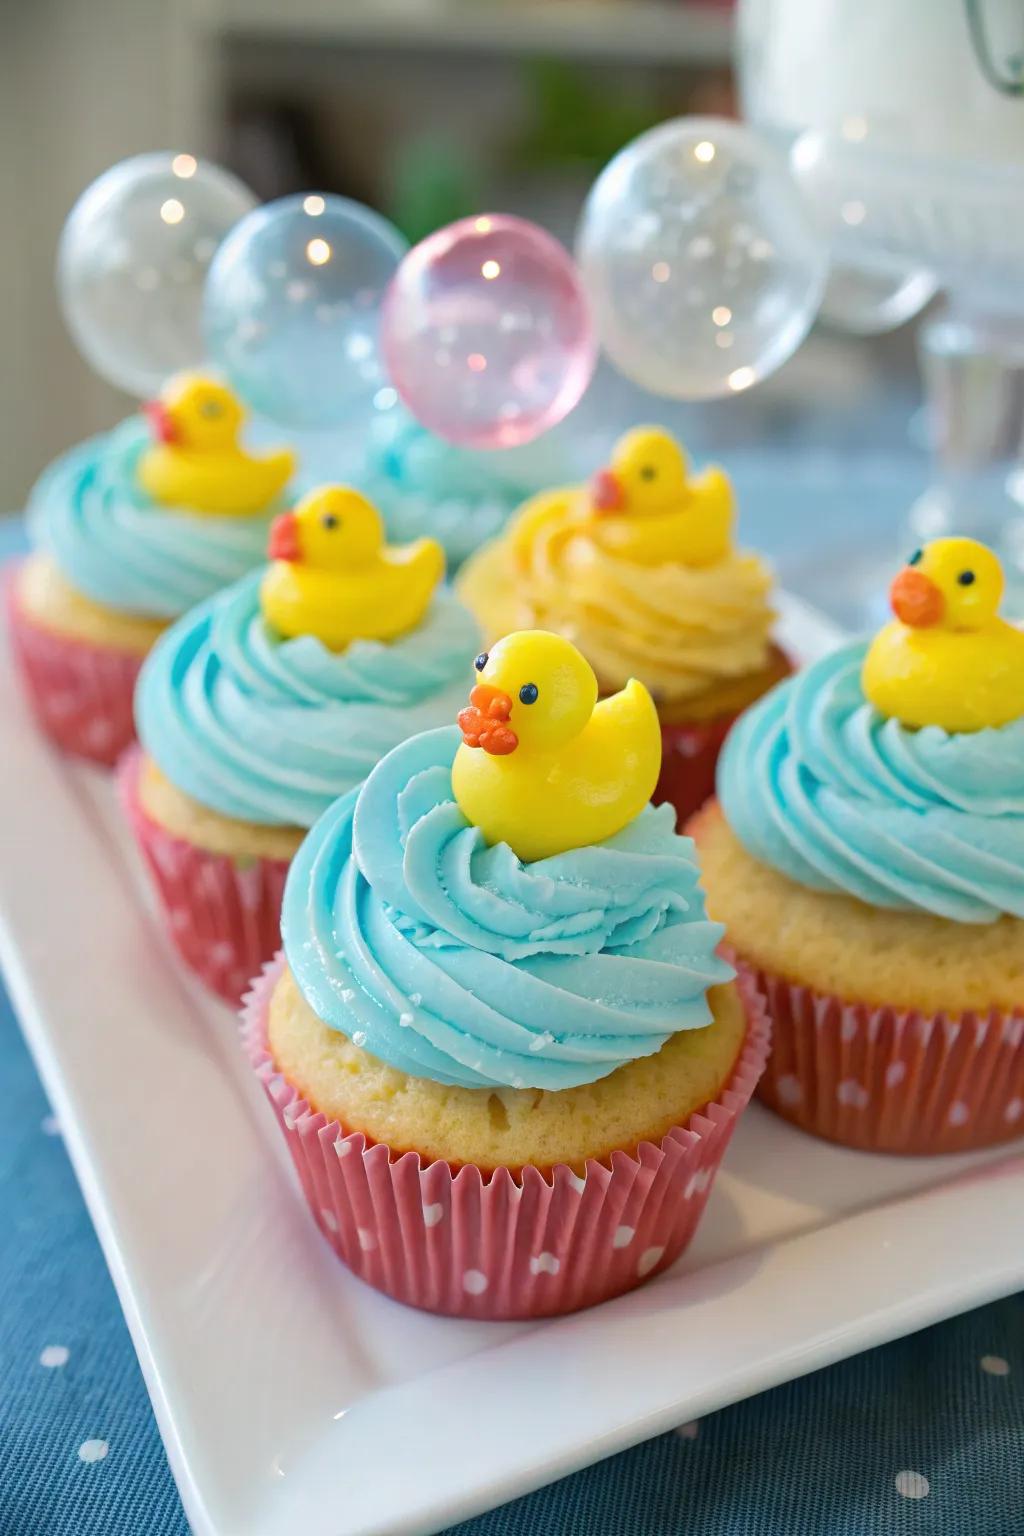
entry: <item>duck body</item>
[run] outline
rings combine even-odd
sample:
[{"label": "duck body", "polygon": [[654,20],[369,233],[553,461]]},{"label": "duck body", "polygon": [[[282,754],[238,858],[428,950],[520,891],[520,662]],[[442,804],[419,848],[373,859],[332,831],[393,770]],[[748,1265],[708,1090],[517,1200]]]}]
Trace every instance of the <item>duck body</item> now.
[{"label": "duck body", "polygon": [[865,695],[878,711],[912,729],[936,725],[953,734],[1003,726],[1024,715],[1024,633],[997,615],[1004,575],[996,555],[984,545],[966,538],[937,539],[917,552],[892,585],[891,600],[897,618],[880,631],[869,648],[861,675]]},{"label": "duck body", "polygon": [[661,731],[656,709],[646,688],[634,679],[615,695],[598,703],[596,680],[590,667],[570,642],[542,631],[519,631],[476,659],[480,679],[459,719],[464,738],[452,765],[452,787],[459,808],[490,844],[506,843],[525,863],[606,840],[631,822],[649,802],[657,781],[661,759]]},{"label": "duck body", "polygon": [[444,572],[444,552],[435,540],[424,538],[404,546],[385,546],[379,513],[358,493],[345,487],[329,487],[312,492],[292,511],[274,520],[269,548],[271,563],[261,582],[260,598],[263,617],[284,639],[312,635],[331,651],[341,651],[357,639],[389,641],[418,625]]},{"label": "duck body", "polygon": [[695,567],[711,566],[727,558],[732,549],[735,506],[731,484],[722,469],[713,465],[694,478],[690,475],[684,450],[667,431],[654,427],[638,427],[625,434],[616,444],[608,467],[599,471],[591,482],[587,504],[592,534],[601,546],[636,564],[655,565],[672,562]]},{"label": "duck body", "polygon": [[198,375],[185,375],[171,381],[160,400],[146,407],[157,440],[140,455],[137,473],[139,484],[155,502],[214,516],[245,516],[261,512],[279,498],[296,468],[294,454],[284,449],[260,456],[245,451],[236,441],[245,416],[233,393],[217,381]]}]

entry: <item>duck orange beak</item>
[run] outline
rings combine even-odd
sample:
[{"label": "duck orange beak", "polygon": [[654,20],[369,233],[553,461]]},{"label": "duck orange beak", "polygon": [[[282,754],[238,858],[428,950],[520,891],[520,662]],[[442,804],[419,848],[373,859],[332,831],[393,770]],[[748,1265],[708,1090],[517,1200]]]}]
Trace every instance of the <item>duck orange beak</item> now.
[{"label": "duck orange beak", "polygon": [[625,501],[624,489],[617,475],[612,470],[605,468],[597,472],[592,478],[590,484],[591,504],[597,512],[608,513],[620,510],[624,507]]},{"label": "duck orange beak", "polygon": [[143,408],[144,414],[149,422],[157,441],[166,444],[174,444],[178,439],[178,431],[172,416],[166,405],[160,399],[145,403]]},{"label": "duck orange beak", "polygon": [[470,703],[458,713],[457,719],[465,746],[478,747],[495,756],[508,755],[518,747],[518,737],[508,723],[513,705],[510,696],[486,683],[477,683],[470,693]]},{"label": "duck orange beak", "polygon": [[267,551],[270,560],[298,561],[300,556],[298,521],[294,513],[289,511],[275,517],[270,527]]},{"label": "duck orange beak", "polygon": [[912,567],[907,567],[898,574],[889,590],[892,609],[900,621],[913,628],[924,628],[933,626],[942,621],[945,609],[945,600],[939,587],[924,573]]}]

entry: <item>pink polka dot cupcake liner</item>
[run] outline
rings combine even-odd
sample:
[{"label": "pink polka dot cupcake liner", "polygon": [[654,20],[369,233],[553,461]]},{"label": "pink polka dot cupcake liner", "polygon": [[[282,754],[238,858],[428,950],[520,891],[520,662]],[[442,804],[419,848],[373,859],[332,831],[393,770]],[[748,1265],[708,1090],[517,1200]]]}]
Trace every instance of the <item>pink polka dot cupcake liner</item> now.
[{"label": "pink polka dot cupcake liner", "polygon": [[765,999],[772,1027],[772,1053],[758,1089],[759,1098],[785,1119],[811,1134],[853,1148],[877,1152],[921,1155],[964,1152],[990,1146],[1024,1135],[1024,1013],[1015,1010],[934,1014],[851,1003],[751,968],[730,956],[747,982],[757,984]]},{"label": "pink polka dot cupcake liner", "polygon": [[209,852],[173,835],[147,815],[140,802],[138,786],[143,753],[135,746],[126,753],[118,768],[118,787],[124,811],[152,880],[171,942],[185,965],[219,996],[237,1008],[254,975],[274,955],[280,943],[280,915],[289,861],[260,858],[241,860]]},{"label": "pink polka dot cupcake liner", "polygon": [[31,707],[42,730],[61,750],[110,768],[135,738],[132,695],[143,658],[132,653],[91,644],[46,630],[31,620],[17,598],[17,564],[4,572],[3,599],[14,656],[23,678]]},{"label": "pink polka dot cupcake liner", "polygon": [[532,1319],[579,1310],[628,1291],[675,1261],[693,1237],[736,1123],[750,1099],[765,1064],[770,1037],[763,1001],[750,977],[739,983],[748,1022],[746,1038],[728,1084],[718,1098],[655,1144],[643,1142],[634,1155],[616,1151],[608,1161],[589,1161],[582,1176],[567,1166],[484,1173],[472,1166],[453,1167],[409,1152],[399,1155],[313,1110],[277,1069],[267,1047],[269,999],[285,962],[280,954],[255,982],[242,1011],[242,1042],[285,1138],[315,1222],[337,1255],[359,1278],[398,1301],[431,1312],[479,1320]]}]

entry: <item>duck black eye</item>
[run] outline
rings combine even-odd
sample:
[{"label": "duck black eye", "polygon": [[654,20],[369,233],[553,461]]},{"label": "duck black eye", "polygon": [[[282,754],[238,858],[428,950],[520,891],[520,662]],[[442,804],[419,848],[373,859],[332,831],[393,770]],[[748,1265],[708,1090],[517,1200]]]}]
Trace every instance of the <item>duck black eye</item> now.
[{"label": "duck black eye", "polygon": [[537,685],[533,683],[526,683],[519,689],[519,701],[525,705],[531,705],[535,703],[538,697],[539,691]]},{"label": "duck black eye", "polygon": [[923,550],[918,547],[910,557],[907,563],[911,566],[914,566],[920,563],[923,557]]},{"label": "duck black eye", "polygon": [[967,569],[958,574],[957,580],[960,585],[966,587],[973,585],[976,580],[976,574],[971,570]]},{"label": "duck black eye", "polygon": [[655,467],[651,465],[643,465],[640,470],[640,476],[642,480],[649,481],[655,479],[657,475],[657,471]]},{"label": "duck black eye", "polygon": [[474,659],[474,667],[479,673],[483,670],[487,664],[489,657],[488,652],[482,652]]},{"label": "duck black eye", "polygon": [[332,513],[326,513],[321,518],[321,523],[322,527],[328,530],[333,530],[337,528],[339,524],[339,519],[337,515]]}]

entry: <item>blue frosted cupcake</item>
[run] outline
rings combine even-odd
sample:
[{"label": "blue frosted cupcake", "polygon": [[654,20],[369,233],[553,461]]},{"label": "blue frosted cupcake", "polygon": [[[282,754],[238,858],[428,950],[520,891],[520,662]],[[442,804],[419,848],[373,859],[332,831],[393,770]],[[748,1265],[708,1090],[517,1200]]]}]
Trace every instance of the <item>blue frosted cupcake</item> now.
[{"label": "blue frosted cupcake", "polygon": [[8,611],[18,655],[38,717],[51,736],[65,749],[111,764],[132,738],[131,696],[140,661],[169,622],[262,562],[270,519],[280,508],[294,461],[287,451],[256,458],[237,445],[243,414],[231,393],[213,381],[191,376],[174,382],[146,420],[138,416],[64,454],[44,472],[31,494],[27,514],[34,551],[7,584]]},{"label": "blue frosted cupcake", "polygon": [[540,486],[537,477],[529,474],[522,455],[487,454],[459,448],[434,437],[403,411],[393,410],[373,421],[365,464],[355,479],[381,510],[390,537],[400,541],[430,534],[443,545],[449,569],[453,573],[475,549],[498,534],[514,510]]},{"label": "blue frosted cupcake", "polygon": [[[436,544],[382,552],[379,567],[358,561],[340,542],[364,516],[375,527],[373,508],[355,493],[340,488],[317,492],[276,522],[271,539],[272,563],[194,609],[162,636],[142,668],[136,693],[136,717],[141,749],[126,765],[123,781],[129,813],[166,908],[176,946],[193,968],[232,1001],[275,948],[284,870],[306,831],[336,798],[356,786],[386,753],[410,734],[452,719],[464,692],[466,658],[479,645],[475,622],[439,578],[444,564]],[[339,635],[333,628],[347,614],[375,632],[363,636]],[[353,568],[317,564],[321,544],[333,555],[334,545]]]}]

